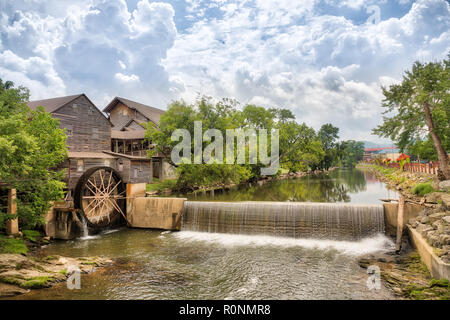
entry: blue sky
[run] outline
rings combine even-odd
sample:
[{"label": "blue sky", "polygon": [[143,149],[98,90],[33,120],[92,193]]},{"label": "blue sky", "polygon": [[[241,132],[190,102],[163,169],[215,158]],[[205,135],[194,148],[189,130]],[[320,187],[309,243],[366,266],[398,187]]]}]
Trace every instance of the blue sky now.
[{"label": "blue sky", "polygon": [[[415,60],[426,61],[442,59],[450,52],[450,6],[447,0],[353,0],[279,1],[176,0],[161,2],[145,0],[20,0],[10,1],[0,0],[0,77],[31,88],[32,100],[85,92],[101,109],[115,96],[121,96],[164,109],[170,101],[181,98],[192,102],[200,94],[221,98],[230,97],[246,103],[291,109],[299,120],[317,129],[323,124],[330,122],[341,128],[341,138],[377,141],[369,132],[381,121],[381,85],[388,85],[399,81],[404,70],[408,69]],[[379,12],[380,19],[370,19],[375,9]]]}]

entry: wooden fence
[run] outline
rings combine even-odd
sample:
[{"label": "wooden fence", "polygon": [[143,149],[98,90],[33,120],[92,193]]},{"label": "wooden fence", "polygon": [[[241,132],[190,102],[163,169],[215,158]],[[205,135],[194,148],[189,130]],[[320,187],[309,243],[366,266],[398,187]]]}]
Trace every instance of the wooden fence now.
[{"label": "wooden fence", "polygon": [[[405,164],[403,169],[404,171],[415,172],[419,172],[437,175],[438,171],[438,162],[430,162],[425,164],[421,163],[407,163]],[[400,165],[397,163],[392,163],[386,164],[382,163],[381,165],[385,167],[400,169]]]}]

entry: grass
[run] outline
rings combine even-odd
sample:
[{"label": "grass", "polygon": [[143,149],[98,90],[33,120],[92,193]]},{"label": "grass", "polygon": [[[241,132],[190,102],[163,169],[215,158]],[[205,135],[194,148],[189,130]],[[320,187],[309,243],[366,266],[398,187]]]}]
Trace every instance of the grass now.
[{"label": "grass", "polygon": [[406,294],[411,298],[418,300],[433,299],[446,300],[450,300],[450,282],[446,279],[440,279],[442,280],[435,279],[431,279],[428,286],[416,286],[412,285],[408,286],[406,290]]},{"label": "grass", "polygon": [[175,187],[177,180],[175,179],[168,179],[161,182],[160,183],[158,179],[154,179],[154,182],[150,184],[147,184],[146,188],[147,192],[158,191],[162,191],[167,188],[169,189],[173,189]]},{"label": "grass", "polygon": [[54,281],[54,279],[50,277],[46,276],[38,276],[40,277],[35,277],[28,280],[20,285],[22,288],[33,289],[37,289],[41,288],[48,287],[50,282]]},{"label": "grass", "polygon": [[407,263],[407,267],[410,272],[412,273],[423,274],[425,277],[430,278],[431,276],[426,266],[422,261],[420,256],[418,252],[411,252],[405,260],[405,263]]},{"label": "grass", "polygon": [[40,276],[27,279],[23,279],[16,276],[12,277],[2,276],[0,278],[0,282],[8,284],[16,285],[22,288],[27,289],[38,289],[42,288],[49,287],[50,283],[54,281],[54,279],[50,277],[46,276]]},{"label": "grass", "polygon": [[41,233],[39,231],[33,230],[23,230],[22,232],[25,239],[26,239],[32,242],[37,242],[40,237],[41,237]]},{"label": "grass", "polygon": [[1,278],[0,276],[0,282],[13,285],[21,286],[21,282],[16,278],[10,277],[6,277],[2,276]]},{"label": "grass", "polygon": [[21,254],[25,255],[28,251],[28,249],[23,239],[10,238],[5,235],[0,234],[0,253],[4,253]]},{"label": "grass", "polygon": [[420,184],[416,184],[412,189],[412,193],[416,195],[423,196],[424,196],[435,191],[431,184],[432,183],[418,183]]},{"label": "grass", "polygon": [[413,252],[405,259],[405,263],[407,263],[407,270],[413,274],[423,274],[426,278],[430,278],[428,286],[409,285],[404,289],[404,293],[407,297],[418,300],[435,299],[446,300],[450,300],[450,285],[448,280],[444,279],[440,280],[431,278],[431,276],[426,266],[421,260],[420,256],[417,252]]}]

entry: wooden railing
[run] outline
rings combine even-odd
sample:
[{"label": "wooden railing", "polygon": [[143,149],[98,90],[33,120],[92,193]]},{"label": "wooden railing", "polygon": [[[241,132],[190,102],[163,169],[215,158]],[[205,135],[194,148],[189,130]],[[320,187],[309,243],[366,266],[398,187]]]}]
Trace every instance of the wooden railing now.
[{"label": "wooden railing", "polygon": [[[438,171],[438,162],[430,162],[425,164],[421,163],[407,163],[405,164],[403,169],[404,171],[415,172],[419,172],[437,175]],[[397,163],[390,163],[388,164],[381,164],[382,166],[392,168],[400,169],[400,165]]]}]

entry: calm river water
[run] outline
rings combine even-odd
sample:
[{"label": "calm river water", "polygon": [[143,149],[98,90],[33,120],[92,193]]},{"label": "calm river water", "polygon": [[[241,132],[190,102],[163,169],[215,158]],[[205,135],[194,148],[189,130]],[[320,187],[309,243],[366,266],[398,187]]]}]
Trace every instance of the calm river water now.
[{"label": "calm river water", "polygon": [[[369,290],[366,284],[369,275],[356,262],[362,254],[392,249],[393,243],[383,235],[359,241],[339,241],[302,239],[193,232],[167,232],[123,228],[118,230],[110,230],[98,235],[73,241],[56,242],[43,249],[43,255],[84,256],[103,256],[115,258],[115,264],[88,275],[81,275],[81,290],[68,290],[64,282],[49,289],[36,290],[17,299],[395,299],[389,289]],[[356,170],[339,170],[319,176],[273,182],[248,188],[240,188],[212,197],[196,197],[191,200],[202,200],[241,201],[245,200],[380,203],[379,199],[397,197],[394,192],[390,191],[371,174]]]}]

